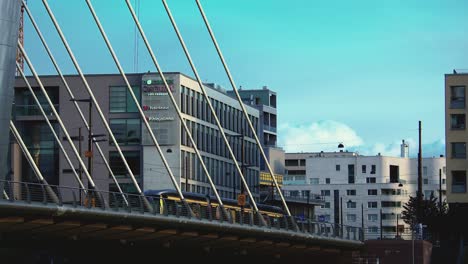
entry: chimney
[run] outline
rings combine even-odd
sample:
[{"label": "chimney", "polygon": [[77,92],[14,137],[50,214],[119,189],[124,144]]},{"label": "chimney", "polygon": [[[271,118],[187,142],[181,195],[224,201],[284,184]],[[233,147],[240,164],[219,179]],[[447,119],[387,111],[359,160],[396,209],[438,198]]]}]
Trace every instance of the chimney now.
[{"label": "chimney", "polygon": [[267,90],[269,88],[266,86],[267,85],[263,86],[263,90]]},{"label": "chimney", "polygon": [[405,142],[405,140],[402,140],[401,149],[401,158],[408,158],[409,156],[409,147],[408,143]]}]

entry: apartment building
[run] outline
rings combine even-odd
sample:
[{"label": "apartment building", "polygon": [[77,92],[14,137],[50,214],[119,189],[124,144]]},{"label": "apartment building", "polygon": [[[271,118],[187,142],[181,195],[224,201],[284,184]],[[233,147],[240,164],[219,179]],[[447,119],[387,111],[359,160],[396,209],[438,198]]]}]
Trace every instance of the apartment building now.
[{"label": "apartment building", "polygon": [[[325,203],[315,211],[318,220],[337,223],[359,227],[364,224],[367,238],[380,238],[380,228],[383,232],[383,237],[395,237],[397,228],[402,233],[408,226],[400,219],[404,204],[409,200],[409,196],[415,196],[417,189],[417,159],[406,156],[398,157],[389,157],[380,155],[372,156],[362,156],[355,152],[322,152],[320,153],[286,153],[286,162],[287,172],[284,182],[284,189],[299,196],[307,192],[321,194],[325,199]],[[425,198],[438,197],[442,192],[442,199],[445,199],[446,180],[445,171],[445,157],[422,158],[423,193]],[[408,145],[403,142],[402,149]]]}]

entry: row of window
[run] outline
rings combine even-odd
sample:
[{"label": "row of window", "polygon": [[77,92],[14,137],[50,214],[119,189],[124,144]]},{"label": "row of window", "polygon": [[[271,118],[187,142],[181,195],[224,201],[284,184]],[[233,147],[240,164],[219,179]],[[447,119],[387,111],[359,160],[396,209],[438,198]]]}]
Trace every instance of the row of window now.
[{"label": "row of window", "polygon": [[[354,173],[354,164],[350,164],[349,166],[348,164],[348,173],[352,173],[350,171],[352,170],[353,175]],[[375,174],[376,172],[376,165],[371,165],[370,174]],[[363,173],[367,173],[367,165],[362,165],[361,168],[361,172]],[[336,171],[340,171],[341,169],[341,165],[336,163],[335,168]]]},{"label": "row of window", "polygon": [[[203,160],[210,175],[215,185],[230,188],[240,189],[241,185],[241,180],[233,163],[220,160],[204,156],[203,155]],[[201,182],[208,183],[208,179],[196,155],[190,152],[182,151],[181,156],[182,159],[181,164],[181,178],[188,180],[193,180]],[[259,183],[259,171],[247,167],[244,174],[249,188],[257,187]]]},{"label": "row of window", "polygon": [[[180,103],[181,111],[186,114],[210,123],[215,124],[215,119],[211,112],[207,102],[203,95],[198,92],[183,86],[181,86],[180,95]],[[247,123],[243,113],[239,110],[229,105],[211,98],[211,103],[222,126],[222,127],[240,134],[244,134],[249,137],[253,138],[253,134]],[[256,131],[258,131],[258,118],[251,115],[249,117]]]},{"label": "row of window", "polygon": [[304,159],[286,159],[285,162],[285,166],[306,166],[306,160]]},{"label": "row of window", "polygon": [[[389,207],[401,207],[401,202],[389,201],[381,201],[381,206],[382,208]],[[351,209],[355,209],[357,206],[357,202],[349,201],[347,202],[346,203],[346,208]],[[378,208],[378,202],[376,201],[371,201],[367,203],[367,208]],[[323,209],[327,209],[331,208],[331,202],[326,202],[320,206]]]},{"label": "row of window", "polygon": [[[231,159],[230,154],[221,134],[217,128],[213,128],[188,120],[186,120],[188,126],[195,142],[199,150],[216,155]],[[231,136],[226,135],[228,140],[237,160],[252,166],[259,166],[259,151],[256,144],[246,140],[243,137]],[[192,145],[185,130],[182,128],[181,139],[181,144],[185,146],[192,147]],[[244,153],[244,157],[242,157],[242,153]]]}]

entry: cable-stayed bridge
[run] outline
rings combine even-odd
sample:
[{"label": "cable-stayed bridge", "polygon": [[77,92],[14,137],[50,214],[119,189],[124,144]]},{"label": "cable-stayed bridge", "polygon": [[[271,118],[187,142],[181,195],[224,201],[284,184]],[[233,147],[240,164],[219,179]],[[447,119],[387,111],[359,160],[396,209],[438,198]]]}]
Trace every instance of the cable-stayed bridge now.
[{"label": "cable-stayed bridge", "polygon": [[[232,161],[234,171],[238,178],[242,196],[247,202],[239,201],[238,205],[230,205],[220,192],[220,184],[215,180],[216,176],[206,163],[199,145],[200,141],[186,121],[186,117],[171,82],[166,77],[133,7],[129,0],[121,0],[125,4],[141,39],[158,74],[158,92],[166,96],[168,106],[176,116],[199,167],[205,176],[210,191],[209,195],[190,197],[189,193],[183,191],[178,174],[167,158],[169,151],[161,144],[157,129],[145,113],[147,106],[142,105],[125,71],[90,0],[84,1],[102,38],[95,40],[104,42],[124,84],[128,97],[135,105],[137,114],[154,155],[158,155],[167,182],[171,184],[175,196],[162,195],[158,196],[149,195],[131,167],[102,107],[102,103],[69,44],[66,35],[47,0],[41,0],[46,12],[75,69],[83,90],[89,96],[88,103],[92,109],[87,117],[76,96],[75,87],[71,87],[70,80],[63,72],[34,17],[35,10],[31,10],[25,1],[3,0],[0,4],[0,31],[6,33],[0,40],[0,97],[1,101],[0,134],[7,135],[9,129],[34,175],[34,181],[16,181],[8,176],[9,139],[5,136],[0,141],[0,190],[3,194],[0,203],[0,229],[3,244],[32,248],[48,245],[70,252],[78,246],[93,245],[90,251],[100,247],[107,249],[102,254],[117,257],[125,255],[124,251],[150,255],[149,248],[161,255],[183,249],[190,254],[172,254],[175,259],[209,259],[214,262],[220,260],[213,256],[230,256],[235,260],[257,255],[265,258],[299,260],[304,256],[336,260],[362,247],[363,233],[361,227],[350,227],[303,218],[294,217],[282,192],[257,134],[256,127],[237,90],[235,82],[200,1],[195,2],[234,92],[243,122],[243,129],[248,130],[271,178],[272,186],[282,206],[281,211],[276,211],[259,203],[245,170],[244,160],[240,160],[230,140],[233,136],[226,132],[224,121],[203,83],[167,2],[163,0],[163,6],[195,77],[193,81],[197,88],[221,144],[225,146],[225,156]],[[34,64],[18,36],[21,12],[28,18],[48,56],[56,69],[57,75],[69,98],[78,116],[74,122],[83,124],[89,136],[89,148],[98,154],[116,188],[115,192],[101,189],[92,172],[91,159],[86,164],[70,133],[69,120],[63,120],[44,84],[44,79],[36,69],[41,65]],[[77,187],[57,186],[49,183],[37,161],[11,117],[15,72],[30,94],[38,115],[43,117],[71,172],[71,176]],[[134,191],[131,195],[123,188],[99,142],[98,135],[92,133],[91,111],[96,112],[103,128],[122,163]],[[117,252],[108,252],[110,245],[123,251]],[[23,63],[30,70],[31,76],[26,76]],[[19,53],[20,60],[15,61]]]}]

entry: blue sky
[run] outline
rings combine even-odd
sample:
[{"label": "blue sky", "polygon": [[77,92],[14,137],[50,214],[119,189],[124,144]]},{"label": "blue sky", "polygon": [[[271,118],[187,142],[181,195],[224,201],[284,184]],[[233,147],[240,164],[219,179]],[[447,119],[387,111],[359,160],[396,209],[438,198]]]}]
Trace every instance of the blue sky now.
[{"label": "blue sky", "polygon": [[[456,69],[468,68],[468,37],[466,33],[468,2],[459,0],[396,1],[354,0],[301,1],[249,0],[224,1],[204,0],[202,2],[237,84],[247,88],[261,88],[264,84],[278,93],[279,144],[289,151],[306,151],[335,150],[338,142],[343,142],[347,148],[369,154],[377,152],[392,155],[402,138],[416,145],[418,120],[423,121],[424,156],[444,154],[444,74]],[[88,73],[105,73],[117,71],[93,21],[84,1],[66,1],[50,0],[50,5],[61,25],[84,71]],[[231,89],[194,1],[167,0],[180,28],[203,81],[215,82]],[[140,40],[138,69],[134,68],[134,29],[130,15],[123,1],[95,0],[93,4],[127,72],[155,70]],[[165,13],[161,1],[140,0],[140,18],[164,71],[179,71],[192,75],[191,71]],[[75,73],[65,53],[40,1],[29,1],[30,7],[65,72]],[[29,24],[26,19],[26,48],[34,62],[41,65],[39,72],[43,74],[55,73]]]}]

